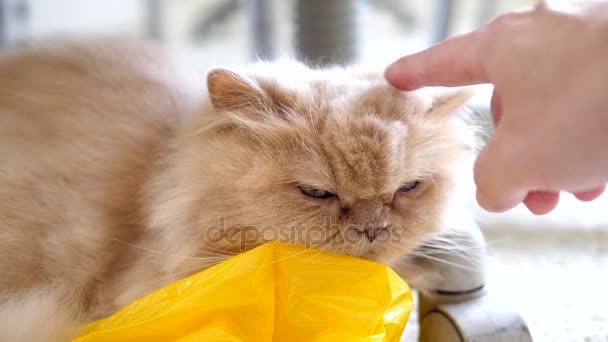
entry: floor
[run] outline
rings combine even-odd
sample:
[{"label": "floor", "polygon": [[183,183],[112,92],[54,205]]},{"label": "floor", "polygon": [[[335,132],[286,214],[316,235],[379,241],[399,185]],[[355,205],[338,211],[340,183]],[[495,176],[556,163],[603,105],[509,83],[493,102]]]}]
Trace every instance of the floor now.
[{"label": "floor", "polygon": [[[534,217],[521,207],[507,214],[495,215],[485,213],[479,209],[477,216],[488,245],[487,275],[489,291],[509,301],[526,320],[531,331],[534,341],[563,341],[608,342],[608,217],[605,213],[608,206],[608,196],[604,196],[594,203],[581,203],[566,195],[556,212],[544,217]],[[409,322],[402,341],[415,341],[418,333],[417,318],[414,314]]]},{"label": "floor", "polygon": [[489,262],[488,267],[489,285],[513,300],[527,320],[536,341],[608,341],[608,252],[608,196],[604,196],[594,203],[580,203],[571,196],[566,195],[556,212],[546,217],[533,217],[522,208],[504,215],[479,214],[489,246]]}]

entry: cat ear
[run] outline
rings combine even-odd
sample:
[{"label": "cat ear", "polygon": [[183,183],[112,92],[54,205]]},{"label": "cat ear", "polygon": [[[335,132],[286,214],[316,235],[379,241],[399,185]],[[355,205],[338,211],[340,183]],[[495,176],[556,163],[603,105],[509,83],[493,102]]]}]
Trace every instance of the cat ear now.
[{"label": "cat ear", "polygon": [[426,112],[426,116],[443,117],[447,117],[465,105],[474,94],[474,91],[470,88],[463,87],[461,88],[429,88],[425,89],[431,93],[432,102],[430,107]]},{"label": "cat ear", "polygon": [[262,90],[256,82],[227,69],[219,68],[210,71],[207,76],[207,86],[213,107],[217,112],[226,111],[235,111],[249,108],[254,109],[263,109],[269,105],[269,100],[263,89]]}]

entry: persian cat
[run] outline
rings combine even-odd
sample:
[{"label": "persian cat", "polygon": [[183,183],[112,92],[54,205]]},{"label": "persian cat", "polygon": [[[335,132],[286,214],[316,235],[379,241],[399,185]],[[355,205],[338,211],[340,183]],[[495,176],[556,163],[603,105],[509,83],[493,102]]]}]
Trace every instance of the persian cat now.
[{"label": "persian cat", "polygon": [[130,302],[172,282],[212,266],[236,254],[271,240],[302,244],[394,265],[403,277],[416,287],[418,268],[408,264],[408,257],[425,239],[445,227],[445,214],[458,184],[458,170],[466,163],[471,132],[454,114],[472,95],[465,89],[428,88],[412,92],[397,91],[384,80],[381,71],[366,70],[360,67],[315,69],[290,61],[251,64],[240,69],[214,68],[206,74],[178,66],[153,47],[143,43],[116,39],[53,43],[3,52],[0,56],[0,328],[0,341],[66,340],[82,324],[111,314]]}]

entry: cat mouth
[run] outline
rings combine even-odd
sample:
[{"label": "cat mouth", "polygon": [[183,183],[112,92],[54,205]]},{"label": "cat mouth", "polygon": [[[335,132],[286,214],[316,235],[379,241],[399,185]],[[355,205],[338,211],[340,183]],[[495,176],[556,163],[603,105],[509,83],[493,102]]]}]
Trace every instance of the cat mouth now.
[{"label": "cat mouth", "polygon": [[382,259],[378,253],[372,249],[371,249],[368,251],[363,255],[361,257],[368,260],[373,261],[379,262],[383,260]]},{"label": "cat mouth", "polygon": [[358,242],[354,244],[350,249],[348,253],[341,252],[345,254],[364,259],[372,261],[381,262],[387,259],[386,254],[386,246],[381,242],[374,241],[370,242],[364,237]]},{"label": "cat mouth", "polygon": [[[333,233],[330,239],[325,240],[321,245],[315,245],[319,248],[340,254],[352,256],[374,261],[379,261],[386,260],[389,249],[389,245],[391,242],[391,231],[390,227],[377,227],[373,229],[351,226],[347,229]],[[310,244],[311,246],[316,244]]]}]

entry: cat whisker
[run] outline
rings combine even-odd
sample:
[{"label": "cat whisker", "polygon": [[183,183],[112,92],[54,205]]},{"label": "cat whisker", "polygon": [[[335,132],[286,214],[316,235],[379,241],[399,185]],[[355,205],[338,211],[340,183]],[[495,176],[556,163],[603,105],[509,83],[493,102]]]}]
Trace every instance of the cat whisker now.
[{"label": "cat whisker", "polygon": [[172,257],[182,258],[184,259],[203,260],[207,258],[205,257],[185,256],[171,253],[163,252],[165,251],[156,250],[141,246],[130,243],[116,238],[111,238],[115,241],[126,245],[135,248],[151,253],[167,256]]},{"label": "cat whisker", "polygon": [[433,244],[431,245],[427,244],[418,247],[417,251],[430,255],[454,255],[458,254],[472,256],[478,255],[482,255],[485,253],[485,249],[482,247],[473,245],[443,244]]},{"label": "cat whisker", "polygon": [[232,257],[238,255],[238,253],[231,253],[233,252],[227,253],[217,253],[204,251],[199,253],[198,253],[196,257],[206,258],[211,257]]},{"label": "cat whisker", "polygon": [[309,252],[311,249],[316,248],[320,248],[318,247],[325,244],[325,242],[324,242],[317,245],[314,245],[308,246],[303,250],[283,258],[281,258],[272,262],[265,264],[264,264],[259,267],[266,267],[282,261],[286,260],[290,258],[296,257],[300,255]]},{"label": "cat whisker", "polygon": [[184,270],[170,274],[165,277],[170,278],[174,278],[179,277],[184,274],[194,274],[205,269],[211,268],[211,267],[216,265],[222,261],[213,261],[204,264],[200,264],[195,267]]},{"label": "cat whisker", "polygon": [[423,243],[418,247],[421,248],[431,249],[438,250],[471,250],[482,251],[485,249],[484,247],[466,240],[467,239],[459,240],[450,241],[452,240],[435,240]]},{"label": "cat whisker", "polygon": [[[146,264],[152,262],[151,260],[145,259],[140,259],[135,261],[119,264],[118,263],[117,267],[124,267],[126,266]],[[226,260],[230,258],[229,256],[211,256],[209,257],[201,257],[200,260],[205,260],[209,259],[210,261],[214,261],[221,262]]]},{"label": "cat whisker", "polygon": [[475,267],[475,265],[465,265],[450,261],[446,260],[446,259],[429,255],[424,253],[420,253],[414,252],[412,255],[420,258],[432,260],[443,264],[455,267],[461,269],[469,271],[478,272],[482,272],[482,269],[479,267]]},{"label": "cat whisker", "polygon": [[[213,255],[221,255],[219,256],[227,255],[234,256],[239,254],[240,253],[214,248],[209,246],[205,246],[204,249],[206,254],[207,253]],[[217,252],[217,254],[213,254],[213,252]],[[207,250],[210,250],[208,253]]]},{"label": "cat whisker", "polygon": [[[307,260],[311,260],[318,256],[320,254],[324,252],[328,251],[328,248],[319,247],[322,245],[320,244],[315,248],[320,249],[314,255],[310,256]],[[327,243],[323,243],[323,245],[329,246],[329,244]]]}]

